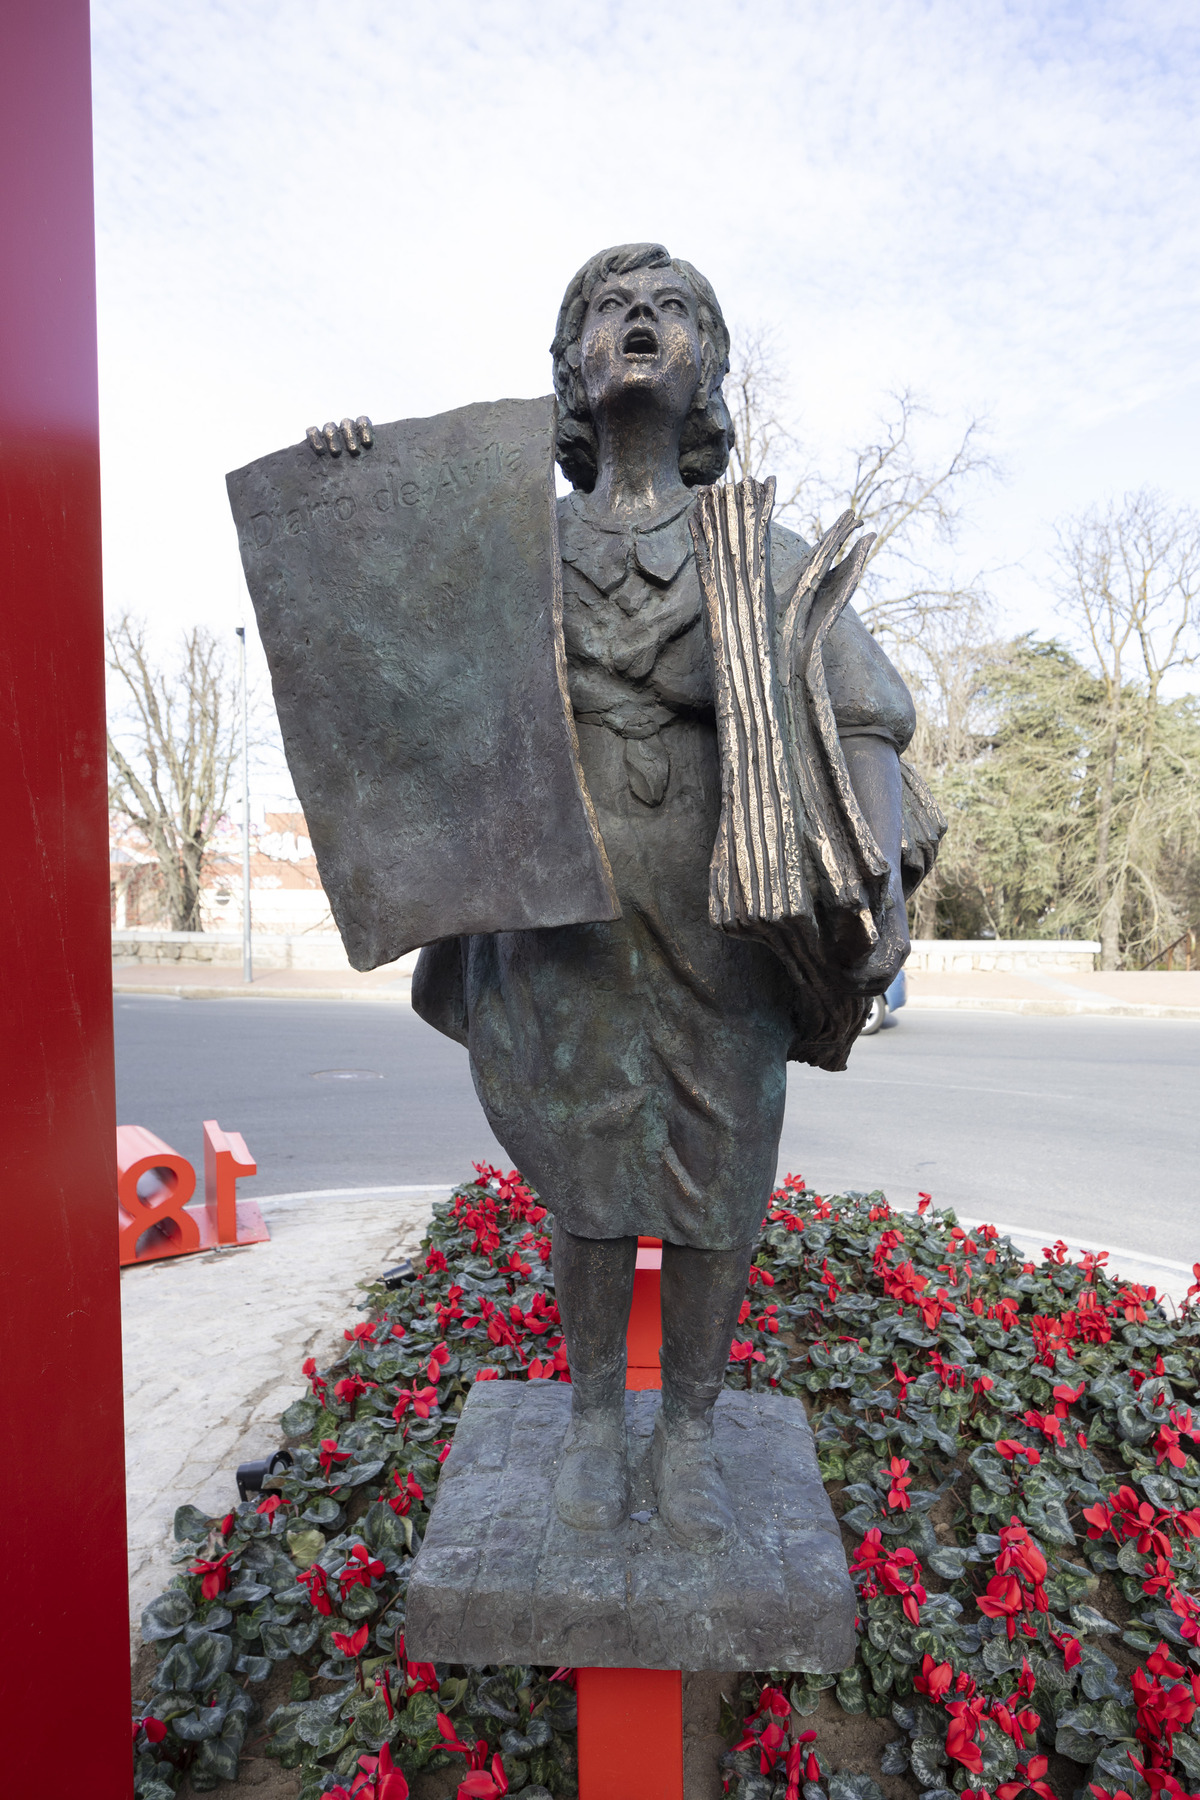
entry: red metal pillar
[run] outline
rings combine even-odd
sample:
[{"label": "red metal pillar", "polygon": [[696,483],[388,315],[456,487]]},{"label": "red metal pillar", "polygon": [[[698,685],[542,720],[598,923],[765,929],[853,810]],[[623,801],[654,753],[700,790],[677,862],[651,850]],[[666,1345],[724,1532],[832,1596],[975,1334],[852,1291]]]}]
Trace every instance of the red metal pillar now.
[{"label": "red metal pillar", "polygon": [[662,1254],[661,1240],[649,1237],[639,1237],[633,1296],[627,1328],[627,1390],[661,1389],[660,1351],[662,1338],[661,1309],[661,1276]]},{"label": "red metal pillar", "polygon": [[[682,1672],[641,1668],[581,1668],[576,1671],[580,1800],[628,1800],[635,1791],[641,1800],[683,1800]],[[627,1390],[661,1389],[661,1240],[644,1236],[639,1240],[633,1297],[627,1331]]]},{"label": "red metal pillar", "polygon": [[4,823],[0,916],[4,1020],[0,1035],[0,1193],[4,1245],[0,1283],[0,1381],[9,1476],[5,1484],[3,1572],[0,1576],[0,1691],[4,1695],[6,1784],[14,1793],[77,1787],[93,1800],[125,1800],[132,1793],[119,1292],[117,1265],[96,351],[88,0],[5,0],[0,9],[0,590],[0,785]]},{"label": "red metal pillar", "polygon": [[683,1800],[682,1675],[678,1670],[588,1668],[577,1670],[579,1800],[671,1800]]}]

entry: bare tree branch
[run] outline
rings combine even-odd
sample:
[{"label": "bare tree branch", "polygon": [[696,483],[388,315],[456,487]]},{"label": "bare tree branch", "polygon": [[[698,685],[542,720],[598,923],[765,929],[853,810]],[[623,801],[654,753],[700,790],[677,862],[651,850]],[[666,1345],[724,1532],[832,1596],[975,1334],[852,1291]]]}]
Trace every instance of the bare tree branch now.
[{"label": "bare tree branch", "polygon": [[223,651],[211,633],[199,626],[185,634],[176,669],[157,669],[148,650],[144,624],[125,614],[106,629],[108,667],[117,682],[121,705],[109,735],[110,805],[142,834],[159,864],[174,930],[200,930],[200,884],[207,846],[225,810],[232,772],[238,752],[236,680],[227,673]]},{"label": "bare tree branch", "polygon": [[736,332],[724,390],[734,422],[736,441],[731,459],[730,479],[778,477],[776,515],[815,542],[835,518],[849,507],[875,537],[855,604],[869,629],[900,641],[919,632],[926,618],[972,606],[984,590],[980,577],[964,583],[946,579],[945,554],[957,541],[965,495],[972,483],[997,474],[997,466],[983,444],[986,422],[972,417],[950,455],[935,456],[917,446],[918,425],[932,417],[908,389],[895,394],[873,440],[847,453],[841,469],[818,473],[781,417],[787,389],[773,335],[760,329]]}]

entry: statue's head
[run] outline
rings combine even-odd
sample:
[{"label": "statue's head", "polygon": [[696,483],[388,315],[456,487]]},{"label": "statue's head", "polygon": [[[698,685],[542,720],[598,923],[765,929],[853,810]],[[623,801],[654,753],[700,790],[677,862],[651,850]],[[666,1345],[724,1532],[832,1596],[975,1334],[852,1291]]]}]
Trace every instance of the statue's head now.
[{"label": "statue's head", "polygon": [[551,349],[557,408],[557,461],[575,487],[590,491],[597,477],[596,411],[637,395],[677,411],[682,421],[679,462],[681,478],[689,487],[718,481],[727,464],[734,433],[720,386],[729,367],[729,333],[710,283],[693,267],[656,244],[633,244],[610,248],[591,258],[573,277],[564,296]]}]

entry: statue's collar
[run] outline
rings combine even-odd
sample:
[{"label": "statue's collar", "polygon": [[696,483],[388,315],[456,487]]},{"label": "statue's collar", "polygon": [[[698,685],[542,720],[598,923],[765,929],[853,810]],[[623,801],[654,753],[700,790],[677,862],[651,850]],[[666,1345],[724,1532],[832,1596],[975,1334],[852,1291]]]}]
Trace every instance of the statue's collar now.
[{"label": "statue's collar", "polygon": [[565,498],[576,521],[586,529],[599,533],[629,538],[635,535],[649,535],[665,528],[690,511],[695,503],[696,495],[690,493],[681,501],[673,502],[661,511],[648,517],[617,524],[602,523],[587,516],[583,509],[586,497],[575,491]]},{"label": "statue's collar", "polygon": [[695,501],[692,495],[645,519],[620,525],[602,524],[586,517],[580,509],[578,495],[567,496],[565,515],[559,519],[562,559],[580,571],[604,594],[612,593],[626,578],[631,557],[639,571],[658,587],[668,587],[693,552],[687,518]]}]

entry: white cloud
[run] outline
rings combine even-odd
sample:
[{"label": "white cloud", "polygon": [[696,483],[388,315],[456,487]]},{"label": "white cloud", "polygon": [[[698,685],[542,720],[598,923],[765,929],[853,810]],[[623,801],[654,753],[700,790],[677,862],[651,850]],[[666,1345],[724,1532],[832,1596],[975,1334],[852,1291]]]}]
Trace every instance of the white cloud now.
[{"label": "white cloud", "polygon": [[1054,513],[1150,480],[1188,497],[1200,477],[1192,418],[1200,391],[1200,217],[1196,208],[1200,31],[1188,5],[916,0],[561,5],[242,0],[174,7],[157,0],[96,0],[93,5],[107,585],[110,606],[133,605],[161,622],[233,624],[245,606],[222,476],[328,417],[367,410],[378,420],[437,411],[477,398],[548,390],[548,343],[562,286],[581,260],[605,243],[656,236],[706,271],[731,320],[775,325],[807,432],[828,454],[860,431],[887,390],[912,385],[952,424],[970,412],[990,412],[1011,485],[983,501],[966,554],[1016,567],[997,579],[1014,624],[1048,616],[1033,580]]}]

